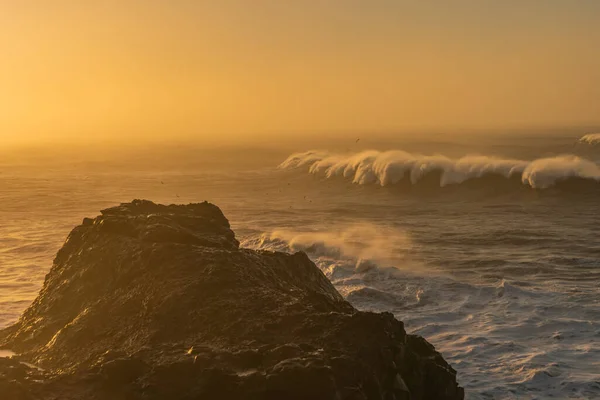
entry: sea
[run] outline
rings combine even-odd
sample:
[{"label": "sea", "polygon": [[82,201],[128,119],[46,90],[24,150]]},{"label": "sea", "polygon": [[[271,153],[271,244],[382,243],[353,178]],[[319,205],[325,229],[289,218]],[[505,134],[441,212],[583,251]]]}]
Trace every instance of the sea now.
[{"label": "sea", "polygon": [[329,143],[205,148],[200,144],[129,146],[108,145],[49,150],[45,147],[0,149],[0,329],[14,323],[37,295],[55,255],[69,233],[84,217],[96,217],[101,209],[139,198],[167,204],[210,201],[222,208],[243,247],[290,252],[305,251],[349,302],[361,310],[390,312],[405,323],[406,331],[426,337],[456,370],[467,399],[600,399],[600,136],[555,132],[548,134],[531,134],[419,137],[378,140],[352,134]]}]

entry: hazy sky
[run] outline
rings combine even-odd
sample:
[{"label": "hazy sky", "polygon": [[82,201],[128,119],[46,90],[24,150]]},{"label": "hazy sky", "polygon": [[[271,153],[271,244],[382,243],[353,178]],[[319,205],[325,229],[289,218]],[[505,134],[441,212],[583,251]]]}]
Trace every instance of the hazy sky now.
[{"label": "hazy sky", "polygon": [[239,138],[258,133],[319,132],[352,130],[399,131],[426,129],[487,128],[600,124],[600,0],[474,0],[470,1],[334,0],[106,0],[98,1],[76,0],[0,0],[0,138],[7,140],[55,135],[88,136],[126,135],[161,136],[192,135],[202,139]]}]

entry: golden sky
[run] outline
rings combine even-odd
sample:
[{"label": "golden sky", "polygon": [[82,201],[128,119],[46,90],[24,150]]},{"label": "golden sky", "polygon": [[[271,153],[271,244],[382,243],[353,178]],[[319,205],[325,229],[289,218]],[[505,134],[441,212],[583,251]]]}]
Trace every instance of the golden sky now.
[{"label": "golden sky", "polygon": [[305,133],[371,130],[391,132],[424,129],[496,128],[600,124],[600,4],[598,0],[407,1],[399,0],[71,0],[0,0],[0,140],[47,137],[94,137],[136,135],[171,138],[176,136],[236,140],[258,134]]}]

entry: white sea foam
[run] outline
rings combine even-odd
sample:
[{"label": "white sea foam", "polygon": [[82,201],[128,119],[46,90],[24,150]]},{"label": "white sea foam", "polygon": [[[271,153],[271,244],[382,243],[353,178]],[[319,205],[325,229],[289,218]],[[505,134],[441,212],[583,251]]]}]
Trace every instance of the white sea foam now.
[{"label": "white sea foam", "polygon": [[600,133],[592,133],[582,136],[579,140],[579,142],[582,143],[591,145],[595,145],[600,144]]},{"label": "white sea foam", "polygon": [[[407,331],[425,336],[459,372],[459,381],[466,387],[467,399],[562,398],[567,394],[577,398],[595,398],[600,389],[588,373],[597,363],[595,358],[600,350],[594,341],[598,324],[584,319],[581,308],[573,310],[570,305],[574,300],[570,294],[555,290],[542,289],[545,285],[526,285],[505,279],[494,280],[458,279],[422,263],[410,256],[414,245],[408,234],[401,229],[364,223],[338,230],[324,229],[317,231],[272,231],[243,241],[242,246],[260,249],[286,251],[305,251],[334,284],[339,292],[357,308],[367,311],[389,311],[405,322]],[[373,268],[357,268],[356,259],[362,259]],[[395,268],[381,268],[393,259]]]},{"label": "white sea foam", "polygon": [[529,161],[482,156],[467,156],[455,159],[440,155],[432,156],[413,154],[402,151],[379,151],[371,150],[353,154],[335,154],[322,151],[312,151],[292,154],[278,167],[283,169],[308,168],[309,173],[321,175],[327,178],[342,177],[349,179],[358,184],[378,184],[385,186],[398,183],[408,175],[411,183],[416,184],[428,174],[435,172],[441,173],[439,184],[442,187],[453,184],[460,184],[470,179],[479,178],[488,175],[499,175],[507,178],[519,176],[523,184],[539,189],[547,188],[566,178],[582,178],[600,181],[600,167],[594,162],[572,155],[566,155]]},{"label": "white sea foam", "polygon": [[281,250],[282,243],[291,251],[304,251],[315,257],[323,257],[355,260],[357,267],[366,262],[386,266],[398,264],[398,255],[407,253],[411,246],[411,242],[407,233],[401,230],[367,223],[356,223],[345,226],[337,227],[333,230],[314,232],[306,232],[287,230],[276,230],[261,237],[261,247],[268,246],[270,242],[272,248]]},{"label": "white sea foam", "polygon": [[[424,335],[458,372],[458,382],[465,387],[468,400],[491,399],[600,398],[598,374],[600,355],[600,269],[596,219],[600,212],[596,196],[566,197],[532,195],[526,191],[514,196],[481,198],[464,192],[450,198],[399,196],[393,191],[357,190],[358,196],[340,190],[344,185],[323,185],[294,172],[273,173],[271,159],[267,159],[261,171],[221,171],[206,167],[194,172],[165,169],[160,162],[146,170],[133,161],[109,172],[84,169],[72,171],[4,166],[0,172],[0,308],[0,329],[14,322],[37,295],[54,256],[72,227],[80,223],[83,216],[97,216],[98,210],[135,198],[148,198],[160,203],[212,201],[221,207],[244,247],[289,251],[304,250],[354,306],[363,310],[391,312],[404,322],[408,332]],[[545,182],[545,170],[553,180],[555,164],[472,156],[462,160],[439,156],[422,157],[405,153],[413,162],[417,182],[438,163],[448,166],[447,182],[460,179],[465,173],[482,176],[495,169],[502,176],[511,176],[518,186],[527,167],[533,181]],[[379,160],[377,171],[363,167],[362,178],[377,183],[385,171],[388,185],[400,176],[396,152],[370,154]],[[519,140],[506,153],[523,155],[533,160],[538,154],[546,154],[544,137],[522,152],[525,145]],[[301,153],[293,163],[302,163],[301,170],[307,171],[314,163],[336,155],[326,152],[314,152],[310,158]],[[573,150],[572,138],[565,138],[561,152]],[[196,152],[191,159],[182,158],[182,163],[196,165]],[[347,178],[354,180],[357,171],[348,167]],[[441,145],[426,147],[444,152],[451,150]],[[347,160],[348,156],[337,155],[335,162]],[[346,167],[334,170],[343,178]],[[576,161],[570,170],[579,174]],[[358,156],[355,164],[366,163]],[[442,177],[438,171],[430,177]]]}]

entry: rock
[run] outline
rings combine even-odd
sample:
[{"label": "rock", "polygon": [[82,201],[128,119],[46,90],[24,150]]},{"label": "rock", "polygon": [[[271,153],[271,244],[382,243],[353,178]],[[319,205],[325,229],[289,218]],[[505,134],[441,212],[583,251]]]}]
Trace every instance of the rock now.
[{"label": "rock", "polygon": [[[104,211],[95,219],[87,219],[72,231],[56,257],[39,295],[16,324],[0,332],[0,348],[11,349],[20,355],[0,362],[0,389],[4,399],[246,399],[463,399],[464,393],[457,383],[456,373],[423,338],[406,334],[403,324],[388,313],[359,312],[351,306],[304,253],[288,254],[242,249],[219,208],[209,203],[168,206],[137,200]],[[44,370],[24,366],[22,362],[34,364]]]}]

